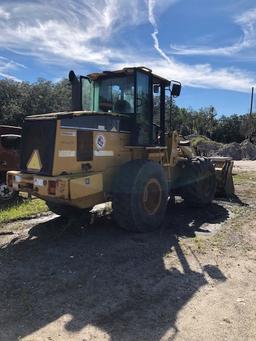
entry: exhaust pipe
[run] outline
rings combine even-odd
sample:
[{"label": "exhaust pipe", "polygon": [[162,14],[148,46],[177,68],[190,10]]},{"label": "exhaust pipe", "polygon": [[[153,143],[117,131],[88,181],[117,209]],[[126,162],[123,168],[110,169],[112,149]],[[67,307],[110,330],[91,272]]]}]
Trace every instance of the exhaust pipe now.
[{"label": "exhaust pipe", "polygon": [[79,78],[78,78],[73,70],[72,69],[69,73],[69,81],[71,82],[72,88],[72,110],[75,111],[80,111],[82,110],[81,97],[81,83]]}]

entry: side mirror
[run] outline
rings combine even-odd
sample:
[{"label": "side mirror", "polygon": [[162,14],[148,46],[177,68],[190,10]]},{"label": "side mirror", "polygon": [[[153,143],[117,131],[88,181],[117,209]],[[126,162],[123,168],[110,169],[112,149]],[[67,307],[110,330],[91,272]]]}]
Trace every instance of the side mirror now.
[{"label": "side mirror", "polygon": [[181,90],[181,83],[176,81],[171,81],[172,86],[171,89],[171,94],[173,97],[177,97],[180,96]]}]

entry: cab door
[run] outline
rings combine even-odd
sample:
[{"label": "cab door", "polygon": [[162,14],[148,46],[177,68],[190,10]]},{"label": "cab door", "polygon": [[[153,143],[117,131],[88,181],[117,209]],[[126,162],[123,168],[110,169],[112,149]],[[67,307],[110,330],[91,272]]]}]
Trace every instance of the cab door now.
[{"label": "cab door", "polygon": [[146,72],[140,71],[137,70],[136,75],[136,96],[135,100],[136,106],[136,125],[137,145],[147,146],[148,145],[152,145],[152,104],[153,106],[152,99],[152,75]]}]

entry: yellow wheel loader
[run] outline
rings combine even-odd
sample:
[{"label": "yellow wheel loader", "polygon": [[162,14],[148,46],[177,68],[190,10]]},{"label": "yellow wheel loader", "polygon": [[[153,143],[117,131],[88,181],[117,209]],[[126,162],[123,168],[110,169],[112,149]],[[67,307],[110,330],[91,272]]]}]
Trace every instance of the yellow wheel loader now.
[{"label": "yellow wheel loader", "polygon": [[63,215],[89,213],[93,206],[112,200],[113,215],[119,225],[124,229],[134,231],[146,231],[158,228],[163,221],[169,196],[180,195],[188,205],[201,206],[210,204],[216,192],[216,180],[220,179],[217,184],[217,189],[232,193],[232,161],[219,159],[214,161],[217,166],[209,159],[194,156],[190,143],[170,128],[170,105],[167,110],[167,100],[180,95],[181,85],[178,81],[170,81],[154,74],[147,67],[132,67],[114,71],[108,71],[77,77],[73,71],[68,74],[72,87],[72,111],[31,116],[25,119],[22,136],[20,172],[10,171],[7,175],[7,182],[10,188],[42,198],[53,212]]}]

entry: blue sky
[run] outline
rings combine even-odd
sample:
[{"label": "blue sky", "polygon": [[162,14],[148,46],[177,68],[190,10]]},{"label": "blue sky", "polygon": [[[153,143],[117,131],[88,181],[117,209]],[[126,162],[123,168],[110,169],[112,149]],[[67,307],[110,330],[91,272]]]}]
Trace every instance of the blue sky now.
[{"label": "blue sky", "polygon": [[[8,77],[32,82],[41,77],[55,81],[67,76],[69,70],[73,69],[79,74],[85,74],[100,70],[115,69],[132,65],[145,65],[164,77],[181,81],[183,85],[183,90],[180,98],[175,102],[180,106],[198,108],[212,105],[216,108],[219,115],[223,114],[227,115],[235,113],[242,114],[249,111],[251,86],[256,86],[256,0],[96,0],[0,0],[0,77]],[[254,108],[256,112],[256,99]]]}]

